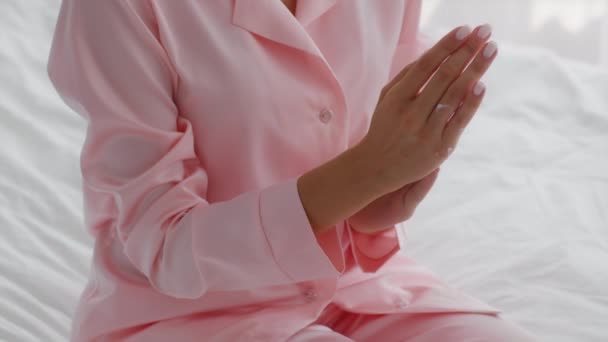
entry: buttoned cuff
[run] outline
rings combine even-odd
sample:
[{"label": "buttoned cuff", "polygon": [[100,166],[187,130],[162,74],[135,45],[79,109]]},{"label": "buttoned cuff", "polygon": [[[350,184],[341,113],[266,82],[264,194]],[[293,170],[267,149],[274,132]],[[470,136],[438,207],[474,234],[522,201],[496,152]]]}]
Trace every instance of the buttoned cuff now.
[{"label": "buttoned cuff", "polygon": [[[273,185],[261,191],[259,201],[262,226],[267,238],[275,260],[281,270],[296,282],[324,278],[338,277],[344,270],[344,260],[343,253],[335,253],[335,243],[321,246],[313,229],[301,201],[297,187],[297,178],[290,179]],[[337,234],[334,228],[329,234],[335,235],[337,240]]]}]

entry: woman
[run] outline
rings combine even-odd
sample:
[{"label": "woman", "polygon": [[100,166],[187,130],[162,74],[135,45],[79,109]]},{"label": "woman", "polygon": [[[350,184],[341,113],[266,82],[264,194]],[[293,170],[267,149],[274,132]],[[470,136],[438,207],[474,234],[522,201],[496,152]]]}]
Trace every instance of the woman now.
[{"label": "woman", "polygon": [[90,123],[81,156],[86,226],[96,239],[90,277],[74,315],[72,341],[463,341],[473,339],[499,341],[531,341],[524,331],[499,317],[500,311],[443,283],[431,272],[400,253],[394,225],[407,219],[430,189],[440,168],[480,103],[485,89],[479,79],[496,56],[496,44],[488,42],[490,26],[456,28],[413,63],[420,50],[417,35],[420,1],[308,0],[299,2],[274,0],[190,1],[122,0],[63,0],[48,63],[48,75],[64,101]]}]

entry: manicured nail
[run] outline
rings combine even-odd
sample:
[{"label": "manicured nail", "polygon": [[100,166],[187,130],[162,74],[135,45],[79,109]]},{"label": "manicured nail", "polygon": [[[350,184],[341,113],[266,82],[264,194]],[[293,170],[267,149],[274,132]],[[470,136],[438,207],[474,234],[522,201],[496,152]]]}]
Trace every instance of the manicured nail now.
[{"label": "manicured nail", "polygon": [[442,110],[447,107],[448,107],[448,105],[442,104],[437,104],[435,110],[438,112]]},{"label": "manicured nail", "polygon": [[462,40],[470,34],[471,30],[471,28],[467,25],[459,28],[456,33],[456,37],[458,40]]},{"label": "manicured nail", "polygon": [[481,26],[480,27],[477,33],[478,37],[482,39],[485,39],[491,34],[492,30],[491,26],[489,24],[485,24]]},{"label": "manicured nail", "polygon": [[484,57],[488,58],[492,56],[495,52],[497,48],[497,45],[495,41],[490,41],[486,46],[483,51],[483,53]]},{"label": "manicured nail", "polygon": [[485,89],[485,85],[482,81],[478,81],[475,86],[473,90],[473,93],[477,96],[481,95],[481,94],[484,90]]}]

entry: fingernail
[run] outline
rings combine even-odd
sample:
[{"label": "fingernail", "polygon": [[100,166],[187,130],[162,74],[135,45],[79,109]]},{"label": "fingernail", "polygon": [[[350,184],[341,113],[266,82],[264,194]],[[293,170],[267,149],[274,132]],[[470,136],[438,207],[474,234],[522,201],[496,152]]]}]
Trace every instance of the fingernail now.
[{"label": "fingernail", "polygon": [[462,40],[471,33],[471,28],[467,25],[459,28],[456,33],[456,37],[458,40]]},{"label": "fingernail", "polygon": [[483,92],[485,88],[485,84],[481,81],[478,81],[475,86],[473,90],[473,93],[477,96],[478,96]]},{"label": "fingernail", "polygon": [[447,107],[448,107],[448,105],[442,104],[437,104],[436,108],[434,109],[438,112],[442,110]]},{"label": "fingernail", "polygon": [[481,26],[480,27],[477,33],[477,34],[479,38],[484,39],[488,37],[491,34],[492,30],[491,26],[489,24],[485,24]]},{"label": "fingernail", "polygon": [[497,49],[497,45],[495,41],[490,41],[486,46],[483,51],[483,53],[484,57],[488,58],[492,56],[496,50]]}]

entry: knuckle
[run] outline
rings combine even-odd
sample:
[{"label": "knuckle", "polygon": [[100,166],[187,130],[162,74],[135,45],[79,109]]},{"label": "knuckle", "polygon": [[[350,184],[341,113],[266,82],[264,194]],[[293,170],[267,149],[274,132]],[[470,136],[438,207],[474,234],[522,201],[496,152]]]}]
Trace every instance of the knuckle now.
[{"label": "knuckle", "polygon": [[463,96],[463,91],[455,87],[448,90],[445,95],[445,100],[442,102],[451,107],[452,108],[456,107],[462,98]]},{"label": "knuckle", "polygon": [[467,91],[466,87],[460,86],[454,84],[453,88],[449,90],[449,94],[446,90],[446,98],[445,103],[449,103],[453,108],[453,112],[459,111],[466,100],[467,96]]},{"label": "knuckle", "polygon": [[440,45],[442,46],[439,46],[437,51],[437,55],[440,56],[440,59],[443,60],[447,57],[451,55],[453,50],[452,46],[444,45]]},{"label": "knuckle", "polygon": [[419,111],[416,106],[404,104],[400,114],[402,117],[403,123],[406,127],[416,122],[417,118],[419,115]]},{"label": "knuckle", "polygon": [[447,148],[442,151],[443,159],[443,161],[446,161],[450,156],[453,152],[453,148]]},{"label": "knuckle", "polygon": [[441,162],[445,160],[447,157],[447,155],[442,151],[444,150],[436,150],[434,153],[435,158],[439,161]]},{"label": "knuckle", "polygon": [[455,56],[447,65],[454,74],[459,75],[463,70],[467,63],[467,59],[466,58],[462,58],[462,56]]},{"label": "knuckle", "polygon": [[486,71],[489,66],[489,64],[486,59],[483,55],[482,53],[479,53],[471,63],[470,65],[467,69],[467,71],[469,71],[477,77],[479,77]]},{"label": "knuckle", "polygon": [[481,54],[474,59],[469,68],[472,71],[476,74],[479,75],[484,72],[486,64],[484,60],[485,57],[481,56]]},{"label": "knuckle", "polygon": [[423,145],[424,139],[425,138],[418,133],[415,133],[411,135],[409,141],[410,144],[415,146],[419,146]]},{"label": "knuckle", "polygon": [[381,90],[380,95],[380,97],[384,97],[386,94],[389,88],[388,89],[388,85],[384,86]]},{"label": "knuckle", "polygon": [[455,145],[451,145],[446,148],[446,156],[448,156],[453,153],[455,149]]},{"label": "knuckle", "polygon": [[478,47],[478,41],[474,39],[470,39],[463,47],[463,49],[467,56],[470,57],[474,55],[477,51]]},{"label": "knuckle", "polygon": [[475,60],[468,66],[468,67],[463,76],[466,74],[466,76],[469,80],[476,79],[481,77],[485,70],[483,63],[483,61]]},{"label": "knuckle", "polygon": [[416,68],[421,71],[429,73],[433,71],[434,69],[434,58],[429,54],[428,54],[419,58],[418,62],[416,64]]},{"label": "knuckle", "polygon": [[416,141],[417,137],[417,129],[415,121],[411,116],[409,116],[405,118],[403,122],[403,126],[402,130],[406,133],[408,133],[410,137],[413,141]]},{"label": "knuckle", "polygon": [[406,99],[398,98],[398,99],[394,101],[396,110],[395,109],[395,113],[399,116],[407,118],[411,116],[412,114],[411,107],[412,109],[412,102],[410,99]]},{"label": "knuckle", "polygon": [[457,117],[451,130],[453,135],[458,136],[460,136],[467,125],[471,116],[466,113],[460,113]]},{"label": "knuckle", "polygon": [[450,79],[452,74],[448,69],[443,66],[437,71],[437,72],[435,76],[434,77],[434,82],[437,82],[443,85],[443,84],[447,83],[449,79]]},{"label": "knuckle", "polygon": [[467,108],[465,104],[463,104],[463,106],[459,112],[453,117],[451,121],[453,121],[452,124],[453,125],[452,129],[455,130],[460,130],[464,122],[464,117],[468,108]]},{"label": "knuckle", "polygon": [[458,79],[454,84],[455,90],[459,96],[463,97],[468,91],[470,87],[470,86],[476,78],[470,71],[465,71]]},{"label": "knuckle", "polygon": [[442,78],[443,79],[451,79],[456,77],[459,72],[459,68],[457,64],[453,61],[449,61],[443,64],[438,72],[438,76]]},{"label": "knuckle", "polygon": [[449,155],[453,153],[454,149],[454,144],[448,143],[450,144],[444,144],[437,152],[437,153],[442,159],[446,159],[450,156]]},{"label": "knuckle", "polygon": [[435,131],[434,131],[436,127],[432,126],[433,125],[429,125],[422,130],[421,131],[419,134],[422,141],[428,142],[433,141],[436,135],[435,136]]}]

